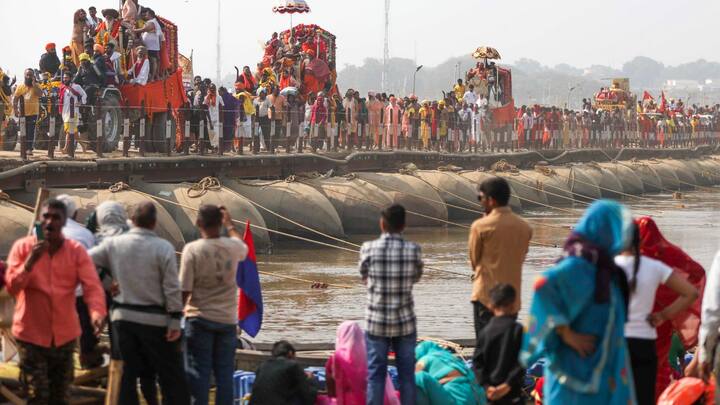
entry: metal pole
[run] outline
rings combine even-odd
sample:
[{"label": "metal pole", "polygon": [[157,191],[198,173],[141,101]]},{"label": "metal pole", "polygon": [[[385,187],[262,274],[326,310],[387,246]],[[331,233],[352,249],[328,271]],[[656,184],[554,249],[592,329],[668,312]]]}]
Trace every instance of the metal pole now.
[{"label": "metal pole", "polygon": [[102,103],[100,95],[98,93],[96,108],[96,143],[96,154],[98,158],[103,158],[103,152],[104,144],[103,137],[104,132],[103,129],[103,123],[101,109],[101,103]]},{"label": "metal pole", "polygon": [[145,156],[145,145],[146,125],[145,108],[145,104],[144,99],[141,103],[141,114],[139,132],[139,148],[140,156],[143,157]]},{"label": "metal pole", "polygon": [[167,113],[166,117],[167,117],[166,121],[165,134],[166,152],[167,156],[171,156],[171,139],[172,123],[171,118],[172,120],[171,106],[169,102],[167,105]]},{"label": "metal pole", "polygon": [[21,160],[27,160],[27,151],[26,138],[27,134],[25,111],[24,101],[24,97],[19,97],[19,110],[20,116],[19,121],[20,131],[19,129],[20,152]]}]

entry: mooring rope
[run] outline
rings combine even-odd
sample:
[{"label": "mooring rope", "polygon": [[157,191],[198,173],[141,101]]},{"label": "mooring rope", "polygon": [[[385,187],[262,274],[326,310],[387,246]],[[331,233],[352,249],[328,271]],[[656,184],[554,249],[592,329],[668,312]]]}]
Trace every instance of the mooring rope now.
[{"label": "mooring rope", "polygon": [[[456,226],[467,229],[471,228],[470,226],[449,221],[429,216],[415,212],[406,210],[406,212],[412,214],[417,215]],[[378,204],[365,199],[359,198],[346,193],[335,190],[331,192],[340,194],[352,199],[365,202],[380,208],[384,208]],[[559,246],[555,244],[550,244],[534,241],[529,242],[534,245],[545,247],[551,247],[556,248]],[[356,177],[353,177],[349,180],[353,180],[357,179],[361,181],[364,181],[372,185],[373,183],[364,179]],[[382,189],[382,186],[375,185],[377,187]]]},{"label": "mooring rope", "polygon": [[203,178],[198,182],[191,185],[186,191],[189,198],[198,198],[204,196],[209,191],[216,191],[222,189],[219,181],[217,178],[208,176]]},{"label": "mooring rope", "polygon": [[[323,246],[337,249],[353,253],[358,254],[359,250],[347,248],[345,247],[331,244],[276,230],[271,229],[250,223],[251,227],[280,235]],[[197,208],[193,207],[160,197],[149,194],[136,189],[134,189],[127,184],[122,182],[118,182],[110,187],[111,191],[116,192],[123,191],[123,190],[135,192],[148,198],[161,201],[197,212]],[[423,266],[427,269],[444,273],[466,277],[468,275],[448,270],[441,269],[430,266]],[[240,224],[246,224],[240,220],[233,219],[233,222]]]}]

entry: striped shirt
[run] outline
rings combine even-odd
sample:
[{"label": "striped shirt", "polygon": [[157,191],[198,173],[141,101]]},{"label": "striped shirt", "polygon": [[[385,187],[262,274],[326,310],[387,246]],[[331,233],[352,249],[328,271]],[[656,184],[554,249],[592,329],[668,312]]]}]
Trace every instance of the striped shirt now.
[{"label": "striped shirt", "polygon": [[405,241],[399,234],[384,233],[379,239],[363,243],[360,253],[360,270],[363,280],[367,280],[368,291],[366,312],[367,330],[368,334],[381,337],[396,337],[405,336],[416,333],[416,321],[412,291],[413,285],[420,280],[423,270],[423,265],[420,246],[412,242]]}]

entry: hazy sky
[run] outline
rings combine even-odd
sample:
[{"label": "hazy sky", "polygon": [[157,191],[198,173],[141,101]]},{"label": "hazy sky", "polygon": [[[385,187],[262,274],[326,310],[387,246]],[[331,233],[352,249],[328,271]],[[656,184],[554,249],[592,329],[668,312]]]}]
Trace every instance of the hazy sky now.
[{"label": "hazy sky", "polygon": [[[521,57],[533,58],[549,66],[564,62],[580,67],[601,64],[618,67],[636,55],[648,56],[670,65],[693,61],[701,58],[716,61],[718,45],[717,20],[720,15],[720,0],[606,0],[598,1],[576,0],[391,0],[390,55],[417,59],[419,64],[436,65],[449,57],[470,53],[479,45],[490,45],[499,49],[505,61],[511,63]],[[99,9],[118,6],[118,0],[0,0],[0,67],[16,73],[28,66],[35,66],[46,42],[56,42],[59,49],[70,40],[73,11],[94,5]],[[293,17],[293,23],[317,23],[338,36],[338,67],[348,64],[361,64],[365,57],[382,57],[384,0],[308,0],[313,13]],[[272,32],[289,28],[289,16],[271,13],[276,0],[222,0],[222,60],[223,74],[231,73],[233,65],[254,65],[262,54],[260,43],[268,39]],[[214,78],[217,22],[217,0],[140,0],[141,4],[151,7],[160,15],[179,25],[180,51],[187,55],[194,49],[195,71]]]}]

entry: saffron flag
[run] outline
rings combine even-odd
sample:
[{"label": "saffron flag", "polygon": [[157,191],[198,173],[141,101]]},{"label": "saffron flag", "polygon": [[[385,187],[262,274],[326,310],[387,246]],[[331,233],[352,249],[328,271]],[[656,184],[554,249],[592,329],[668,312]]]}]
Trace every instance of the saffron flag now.
[{"label": "saffron flag", "polygon": [[248,220],[245,230],[243,238],[248,248],[247,258],[238,264],[236,275],[236,282],[239,289],[238,296],[238,326],[252,337],[255,337],[259,332],[261,328],[263,315],[263,305],[261,288],[257,266],[254,244]]}]

